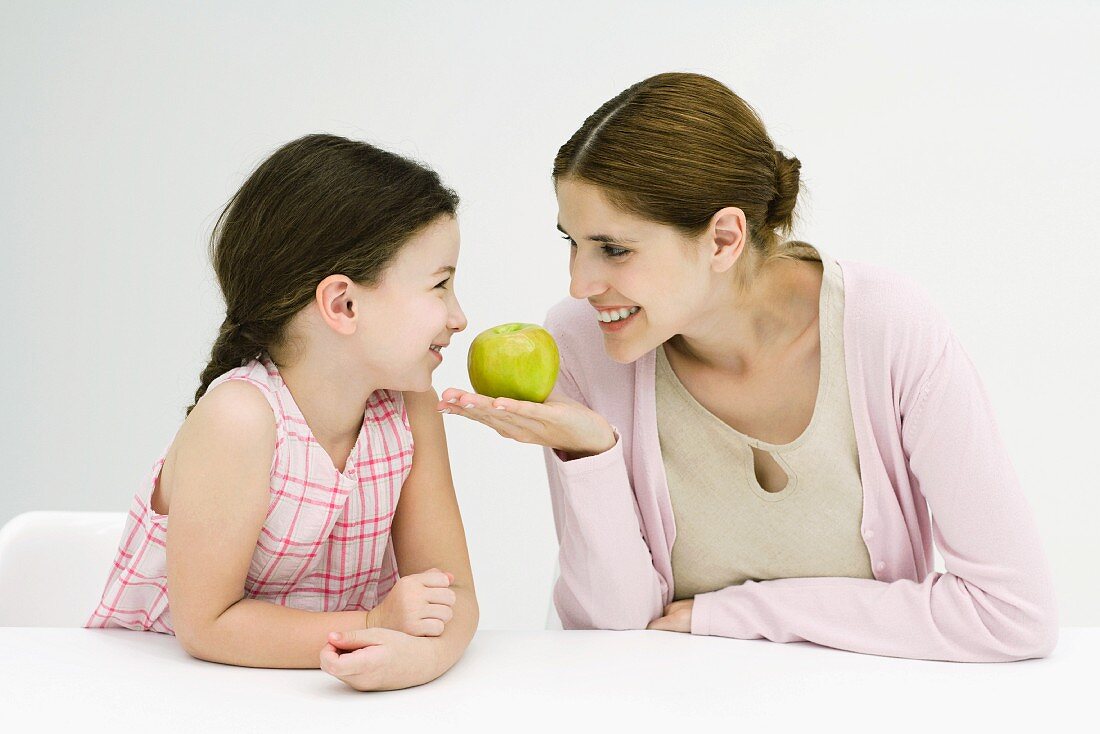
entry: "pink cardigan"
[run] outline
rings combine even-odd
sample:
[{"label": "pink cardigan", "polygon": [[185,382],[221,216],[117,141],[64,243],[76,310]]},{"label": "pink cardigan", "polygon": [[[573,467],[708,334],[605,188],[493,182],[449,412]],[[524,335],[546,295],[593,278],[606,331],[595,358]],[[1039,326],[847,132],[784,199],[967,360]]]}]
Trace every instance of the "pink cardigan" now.
[{"label": "pink cardigan", "polygon": [[[844,343],[847,372],[864,495],[862,529],[876,579],[828,577],[751,581],[694,597],[691,633],[782,642],[808,641],[840,649],[888,656],[955,661],[1009,661],[1049,655],[1057,641],[1058,629],[1055,593],[1035,522],[995,425],[993,412],[976,370],[952,331],[921,289],[894,273],[865,264],[841,262],[845,285]],[[552,450],[545,450],[562,571],[553,594],[564,628],[643,629],[670,603],[673,586],[670,557],[676,531],[658,439],[655,402],[655,350],[624,366],[607,357],[593,310],[585,300],[566,299],[550,310],[545,324],[560,344],[562,367],[557,389],[604,415],[620,435],[615,447],[599,455],[565,462]],[[945,561],[947,573],[933,571],[933,538]]]}]

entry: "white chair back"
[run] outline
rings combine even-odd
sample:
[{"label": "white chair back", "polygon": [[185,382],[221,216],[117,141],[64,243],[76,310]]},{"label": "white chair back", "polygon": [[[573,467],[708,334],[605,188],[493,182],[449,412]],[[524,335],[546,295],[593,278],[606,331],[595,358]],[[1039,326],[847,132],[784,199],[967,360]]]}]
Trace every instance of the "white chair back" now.
[{"label": "white chair back", "polygon": [[95,609],[106,583],[125,523],[126,513],[37,511],[24,513],[13,518],[0,529],[0,626],[78,627],[83,625]]}]

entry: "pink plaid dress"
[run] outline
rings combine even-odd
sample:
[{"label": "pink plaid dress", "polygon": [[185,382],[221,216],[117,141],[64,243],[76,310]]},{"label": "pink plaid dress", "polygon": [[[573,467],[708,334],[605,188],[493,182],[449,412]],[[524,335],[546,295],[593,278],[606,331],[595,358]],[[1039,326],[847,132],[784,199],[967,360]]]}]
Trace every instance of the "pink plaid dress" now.
[{"label": "pink plaid dress", "polygon": [[[218,377],[210,389],[227,380],[244,380],[257,386],[269,401],[276,421],[276,443],[270,475],[269,509],[253,553],[244,588],[246,597],[311,611],[368,610],[381,601],[398,577],[390,539],[390,529],[402,485],[412,466],[413,443],[402,395],[397,391],[377,390],[367,401],[361,431],[343,472],[338,471],[313,435],[274,364],[266,356]],[[163,454],[133,501],[111,572],[99,605],[85,627],[127,627],[173,634],[167,594],[166,533],[169,517],[155,513],[148,504],[164,461]]]}]

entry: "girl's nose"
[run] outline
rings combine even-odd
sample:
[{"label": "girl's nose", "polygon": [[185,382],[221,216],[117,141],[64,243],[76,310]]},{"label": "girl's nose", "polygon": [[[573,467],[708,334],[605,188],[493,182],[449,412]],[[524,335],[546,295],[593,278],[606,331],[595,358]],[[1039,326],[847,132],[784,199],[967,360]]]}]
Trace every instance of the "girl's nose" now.
[{"label": "girl's nose", "polygon": [[461,308],[456,306],[457,311],[452,313],[447,325],[456,333],[465,330],[468,324],[467,320],[464,313]]}]

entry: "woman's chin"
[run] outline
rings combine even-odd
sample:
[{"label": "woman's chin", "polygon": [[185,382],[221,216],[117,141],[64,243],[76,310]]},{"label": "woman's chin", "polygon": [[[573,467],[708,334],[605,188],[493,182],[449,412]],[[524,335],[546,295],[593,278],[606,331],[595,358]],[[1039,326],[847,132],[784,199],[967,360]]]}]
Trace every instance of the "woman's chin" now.
[{"label": "woman's chin", "polygon": [[605,340],[605,352],[610,359],[615,362],[621,364],[632,364],[649,350],[641,350],[637,347],[619,343],[609,344]]}]

